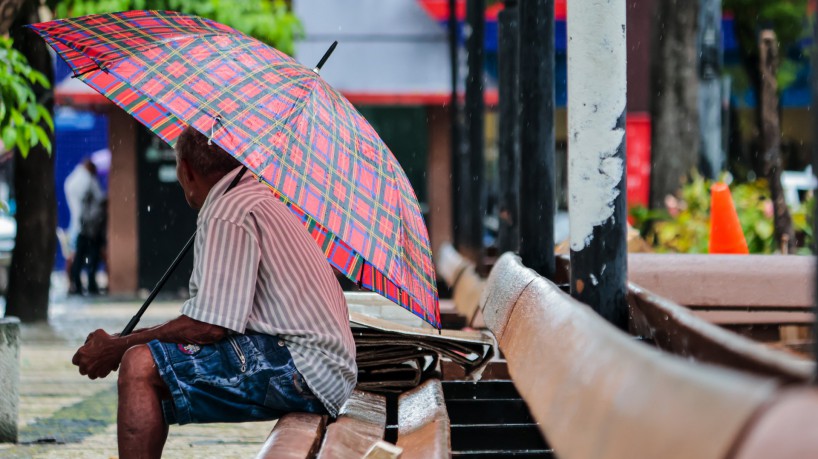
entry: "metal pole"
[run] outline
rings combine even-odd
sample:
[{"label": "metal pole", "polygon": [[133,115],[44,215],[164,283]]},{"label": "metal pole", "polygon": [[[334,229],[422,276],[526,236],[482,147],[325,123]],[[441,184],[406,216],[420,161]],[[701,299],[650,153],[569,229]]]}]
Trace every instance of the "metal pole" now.
[{"label": "metal pole", "polygon": [[519,212],[520,161],[519,144],[518,111],[519,88],[518,84],[519,62],[519,24],[517,0],[505,0],[505,7],[498,16],[499,28],[498,36],[499,46],[499,73],[498,77],[499,95],[499,156],[498,160],[499,202],[499,228],[497,246],[500,253],[519,250]]},{"label": "metal pole", "polygon": [[722,146],[721,132],[722,122],[721,77],[722,60],[721,27],[721,0],[699,0],[699,31],[698,36],[699,58],[699,123],[701,139],[701,162],[703,174],[714,180],[724,168],[725,156]]},{"label": "metal pole", "polygon": [[[813,43],[811,69],[811,92],[812,98],[811,103],[813,132],[818,132],[818,12],[816,12],[813,23]],[[814,294],[813,294],[815,305],[814,312],[815,318],[813,324],[813,330],[812,337],[814,345],[813,350],[813,356],[814,360],[818,361],[818,267],[816,267],[814,274]],[[813,138],[812,172],[818,176],[818,139]],[[818,218],[813,218],[813,234],[818,236]],[[812,248],[814,254],[818,256],[818,243],[814,239]],[[818,385],[818,365],[816,365],[813,383]],[[818,200],[816,200],[814,215],[818,215]]]},{"label": "metal pole", "polygon": [[554,0],[522,0],[519,5],[520,36],[519,81],[519,100],[520,162],[521,168],[520,187],[520,252],[522,263],[545,277],[553,279],[555,272],[554,240],[555,186],[555,162],[554,157],[555,139],[554,116],[555,97],[554,82]]},{"label": "metal pole", "polygon": [[464,234],[467,238],[464,242],[464,253],[480,265],[482,260],[482,248],[484,208],[484,113],[485,109],[484,96],[484,78],[485,0],[467,0],[467,16],[468,30],[467,39],[468,61],[468,77],[466,82],[465,109],[468,126],[468,149],[464,152],[466,156],[461,164],[467,171],[460,176],[468,182],[462,202],[466,205],[467,225]]},{"label": "metal pole", "polygon": [[591,306],[601,315],[619,328],[627,328],[626,284],[627,276],[625,146],[626,82],[626,0],[567,0],[568,24],[567,73],[568,87],[569,207],[571,259],[571,292],[573,297]]},{"label": "metal pole", "polygon": [[456,13],[456,0],[449,0],[448,33],[451,73],[450,117],[451,129],[451,140],[452,188],[452,204],[454,227],[453,233],[455,246],[460,246],[465,239],[463,232],[468,226],[464,219],[464,207],[460,201],[463,195],[461,175],[461,154],[462,150],[461,139],[461,133],[462,127],[458,97],[459,79],[458,34],[458,21]]}]

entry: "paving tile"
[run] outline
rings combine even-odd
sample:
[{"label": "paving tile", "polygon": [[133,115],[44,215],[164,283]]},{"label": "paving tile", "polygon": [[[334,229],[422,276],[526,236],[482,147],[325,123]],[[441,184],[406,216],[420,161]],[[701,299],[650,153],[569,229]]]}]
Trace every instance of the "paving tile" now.
[{"label": "paving tile", "polygon": [[[48,325],[23,325],[21,331],[19,427],[22,441],[47,443],[13,444],[0,444],[0,458],[58,458],[75,459],[117,458],[115,414],[116,406],[116,373],[102,380],[92,381],[80,375],[70,360],[89,332],[101,327],[112,332],[119,331],[128,321],[142,303],[136,302],[125,303],[105,302],[100,300],[84,301],[73,299],[52,305]],[[254,457],[262,445],[275,421],[254,423],[171,426],[163,458],[172,459],[199,457],[240,458]],[[139,326],[150,326],[164,322],[177,316],[181,302],[160,302],[151,306]],[[65,442],[56,445],[53,440]]]}]

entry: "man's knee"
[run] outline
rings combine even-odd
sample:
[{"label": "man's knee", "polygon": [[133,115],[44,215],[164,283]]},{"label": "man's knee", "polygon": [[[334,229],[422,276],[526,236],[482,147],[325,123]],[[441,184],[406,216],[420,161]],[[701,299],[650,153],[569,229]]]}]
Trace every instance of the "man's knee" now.
[{"label": "man's knee", "polygon": [[134,384],[147,384],[153,386],[161,386],[163,383],[158,373],[151,353],[146,344],[131,347],[124,354],[121,362],[118,381],[119,386]]}]

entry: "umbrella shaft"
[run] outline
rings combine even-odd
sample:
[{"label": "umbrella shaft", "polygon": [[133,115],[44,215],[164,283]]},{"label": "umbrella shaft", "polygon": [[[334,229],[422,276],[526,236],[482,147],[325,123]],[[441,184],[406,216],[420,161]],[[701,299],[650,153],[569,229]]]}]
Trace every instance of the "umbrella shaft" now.
[{"label": "umbrella shaft", "polygon": [[[131,333],[138,323],[145,311],[163,287],[169,278],[184,258],[194,243],[196,233],[195,230],[193,234],[189,239],[183,248],[168,268],[151,292],[137,313],[132,318],[120,334],[120,336],[125,336]],[[225,194],[236,186],[241,178],[248,169],[243,166],[240,172],[236,176],[225,191]]]}]

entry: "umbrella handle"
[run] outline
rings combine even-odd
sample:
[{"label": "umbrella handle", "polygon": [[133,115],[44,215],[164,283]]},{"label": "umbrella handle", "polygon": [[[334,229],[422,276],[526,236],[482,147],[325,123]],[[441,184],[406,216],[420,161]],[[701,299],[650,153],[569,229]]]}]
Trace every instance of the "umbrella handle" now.
[{"label": "umbrella handle", "polygon": [[[132,332],[140,320],[143,314],[165,284],[169,278],[184,258],[194,243],[196,233],[195,230],[193,234],[189,239],[183,248],[168,268],[151,292],[137,313],[132,318],[120,334],[120,336],[126,336]],[[247,166],[243,166],[241,170],[232,181],[224,193],[225,194],[234,188],[247,170]]]}]

